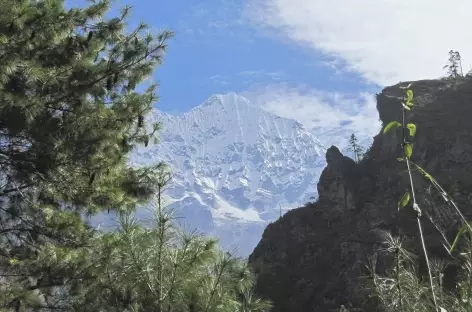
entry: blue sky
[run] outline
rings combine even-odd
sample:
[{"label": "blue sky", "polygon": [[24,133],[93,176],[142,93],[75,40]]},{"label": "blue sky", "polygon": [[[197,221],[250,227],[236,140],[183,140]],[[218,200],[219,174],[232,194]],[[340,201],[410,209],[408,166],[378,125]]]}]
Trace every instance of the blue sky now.
[{"label": "blue sky", "polygon": [[[373,96],[384,86],[407,80],[438,77],[443,75],[442,67],[447,60],[447,52],[451,49],[458,49],[464,58],[472,49],[472,45],[465,32],[458,32],[454,29],[469,29],[472,24],[468,15],[472,10],[472,4],[467,0],[453,0],[454,6],[438,0],[360,0],[356,1],[346,0],[176,0],[169,1],[149,0],[120,0],[113,6],[117,9],[125,5],[132,5],[131,25],[143,20],[156,32],[163,28],[171,29],[176,35],[169,43],[169,48],[163,64],[155,72],[154,79],[160,84],[158,109],[172,113],[182,112],[200,104],[212,94],[234,92],[245,96],[255,104],[284,117],[295,118],[310,127],[336,126],[349,120],[356,131],[371,131],[371,127],[362,126],[378,122]],[[83,4],[84,0],[65,0],[67,6]]]},{"label": "blue sky", "polygon": [[259,33],[257,27],[243,16],[244,4],[239,1],[206,0],[202,1],[188,0],[158,1],[154,0],[126,1],[118,1],[115,7],[127,4],[132,5],[133,11],[131,18],[132,22],[144,21],[157,30],[162,27],[174,31],[176,35],[169,43],[169,49],[162,66],[156,70],[155,79],[162,85],[159,93],[161,97],[158,107],[165,111],[184,111],[201,103],[214,93],[243,92],[257,85],[266,85],[278,82],[285,82],[295,85],[306,84],[316,88],[331,91],[341,90],[349,92],[367,89],[365,82],[359,79],[359,75],[352,73],[340,76],[335,76],[335,70],[322,63],[332,59],[320,53],[314,53],[306,48]]}]

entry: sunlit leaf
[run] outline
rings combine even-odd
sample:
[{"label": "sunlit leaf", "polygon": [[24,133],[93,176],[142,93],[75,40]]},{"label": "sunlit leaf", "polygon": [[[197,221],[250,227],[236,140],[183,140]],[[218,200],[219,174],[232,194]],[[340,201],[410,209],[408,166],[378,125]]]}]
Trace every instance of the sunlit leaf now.
[{"label": "sunlit leaf", "polygon": [[407,103],[411,103],[413,99],[413,91],[409,89],[407,91]]},{"label": "sunlit leaf", "polygon": [[404,153],[407,158],[410,159],[410,158],[412,154],[413,149],[412,145],[407,143],[407,144],[404,145]]},{"label": "sunlit leaf", "polygon": [[412,123],[408,123],[406,126],[408,129],[411,137],[414,137],[416,133],[416,125]]},{"label": "sunlit leaf", "polygon": [[398,204],[398,210],[400,210],[400,209],[405,207],[408,203],[410,199],[410,195],[409,192],[406,192],[401,198]]},{"label": "sunlit leaf", "polygon": [[386,133],[390,130],[395,127],[401,127],[401,124],[399,122],[395,121],[391,121],[384,129],[383,133],[385,134]]},{"label": "sunlit leaf", "polygon": [[467,224],[464,224],[459,230],[452,245],[450,249],[451,254],[452,253],[458,243],[459,240],[462,235],[468,231],[468,227]]}]

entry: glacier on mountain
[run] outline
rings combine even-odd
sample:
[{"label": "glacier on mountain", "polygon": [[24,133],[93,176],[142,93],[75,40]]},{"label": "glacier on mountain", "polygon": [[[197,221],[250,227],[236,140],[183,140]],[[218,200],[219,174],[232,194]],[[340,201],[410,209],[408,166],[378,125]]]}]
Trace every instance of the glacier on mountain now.
[{"label": "glacier on mountain", "polygon": [[[245,256],[249,254],[260,239],[265,226],[279,217],[280,213],[304,204],[317,196],[317,183],[322,170],[325,166],[325,155],[326,147],[311,131],[295,120],[279,117],[250,104],[248,100],[234,93],[223,95],[213,95],[201,105],[179,115],[170,115],[155,109],[149,117],[152,121],[160,121],[162,125],[158,144],[137,148],[130,157],[131,164],[144,165],[163,161],[169,165],[173,178],[165,193],[167,206],[174,209],[182,222],[207,234],[217,236],[224,248],[236,249],[237,254]],[[143,210],[137,213],[144,218],[147,214]],[[106,216],[102,216],[94,220],[105,220]]]}]

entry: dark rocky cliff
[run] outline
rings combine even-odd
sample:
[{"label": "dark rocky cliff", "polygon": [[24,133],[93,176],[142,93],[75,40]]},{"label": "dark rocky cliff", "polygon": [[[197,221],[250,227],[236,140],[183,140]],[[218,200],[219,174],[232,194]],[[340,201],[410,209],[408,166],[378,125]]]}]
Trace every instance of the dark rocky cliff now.
[{"label": "dark rocky cliff", "polygon": [[[394,234],[403,233],[407,238],[407,246],[414,250],[419,250],[415,213],[410,206],[398,212],[397,207],[398,200],[408,188],[408,180],[403,163],[396,161],[400,155],[399,140],[401,136],[399,129],[386,135],[381,133],[377,135],[364,160],[357,164],[349,158],[344,156],[333,146],[327,152],[327,164],[318,183],[319,198],[317,202],[290,211],[277,221],[267,227],[260,242],[248,259],[258,275],[257,289],[260,293],[274,302],[276,312],[312,312],[337,311],[341,305],[350,306],[352,311],[362,306],[362,311],[375,310],[375,302],[368,299],[363,286],[368,282],[366,266],[368,259],[383,243],[382,230],[388,230]],[[468,78],[458,85],[445,80],[433,80],[409,82],[386,88],[377,97],[377,107],[383,126],[392,120],[401,121],[400,101],[403,97],[403,91],[398,87],[410,84],[415,96],[415,108],[408,115],[408,122],[416,123],[417,129],[412,160],[431,173],[456,201],[468,219],[471,219],[472,182],[472,80]],[[453,212],[429,186],[428,182],[417,173],[415,177],[428,251],[435,257],[446,257],[442,239],[444,234],[451,242],[460,221]],[[378,270],[383,270],[388,264],[388,258],[379,254]]]}]

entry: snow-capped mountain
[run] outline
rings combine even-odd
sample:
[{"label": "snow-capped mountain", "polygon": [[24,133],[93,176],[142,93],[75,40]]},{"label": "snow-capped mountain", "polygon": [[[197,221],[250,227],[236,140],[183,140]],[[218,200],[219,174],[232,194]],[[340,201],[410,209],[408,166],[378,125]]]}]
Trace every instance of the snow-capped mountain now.
[{"label": "snow-capped mountain", "polygon": [[308,130],[297,121],[276,116],[250,104],[245,98],[232,93],[224,95],[214,95],[201,105],[181,115],[169,115],[156,110],[150,115],[151,119],[162,123],[158,144],[138,148],[131,157],[131,162],[140,165],[164,161],[169,165],[173,175],[172,181],[166,190],[167,204],[176,210],[177,214],[183,217],[182,222],[219,238],[221,245],[227,248],[236,248],[240,255],[248,255],[258,242],[266,225],[278,218],[280,213],[308,202],[311,197],[317,197],[316,186],[325,163],[325,155],[326,147]]}]

